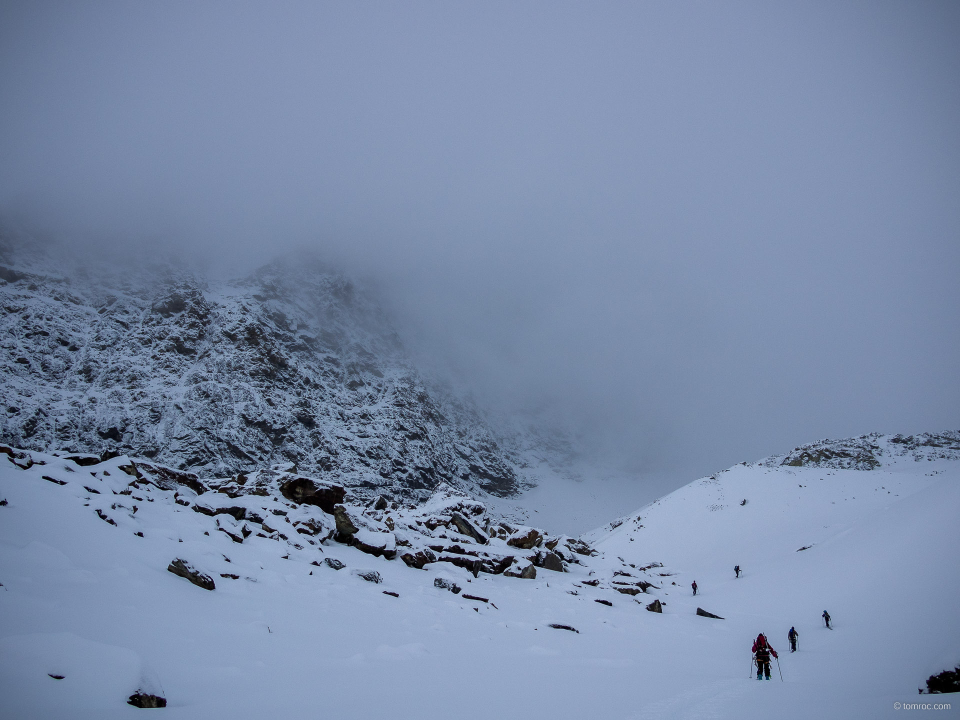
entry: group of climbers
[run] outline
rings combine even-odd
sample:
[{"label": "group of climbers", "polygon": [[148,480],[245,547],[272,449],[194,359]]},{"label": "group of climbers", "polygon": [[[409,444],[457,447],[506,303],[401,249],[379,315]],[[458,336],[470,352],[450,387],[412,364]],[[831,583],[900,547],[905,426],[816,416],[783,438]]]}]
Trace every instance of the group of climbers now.
[{"label": "group of climbers", "polygon": [[[771,669],[770,660],[771,656],[778,660],[778,655],[763,633],[759,633],[754,642],[751,650],[757,670],[757,679],[762,680],[765,676],[766,680],[771,680]],[[799,634],[793,625],[787,633],[791,653],[797,651]],[[825,609],[822,615],[826,628],[831,629],[831,617]],[[694,597],[698,591],[698,586],[695,580],[691,584]],[[736,577],[739,578],[741,571],[740,565],[735,565],[734,570]]]}]

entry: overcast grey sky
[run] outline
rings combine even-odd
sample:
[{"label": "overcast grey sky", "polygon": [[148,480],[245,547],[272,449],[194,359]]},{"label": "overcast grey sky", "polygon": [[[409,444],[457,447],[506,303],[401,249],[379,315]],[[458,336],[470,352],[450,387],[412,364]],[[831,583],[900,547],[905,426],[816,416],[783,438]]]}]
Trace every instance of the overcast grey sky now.
[{"label": "overcast grey sky", "polygon": [[450,363],[482,400],[498,407],[533,407],[587,431],[597,447],[642,469],[700,475],[824,437],[960,428],[960,3],[918,2],[355,3],[3,2],[0,6],[0,210],[66,237],[101,237],[116,245],[150,243],[243,266],[293,244],[309,243],[352,271],[377,283],[411,344]]}]

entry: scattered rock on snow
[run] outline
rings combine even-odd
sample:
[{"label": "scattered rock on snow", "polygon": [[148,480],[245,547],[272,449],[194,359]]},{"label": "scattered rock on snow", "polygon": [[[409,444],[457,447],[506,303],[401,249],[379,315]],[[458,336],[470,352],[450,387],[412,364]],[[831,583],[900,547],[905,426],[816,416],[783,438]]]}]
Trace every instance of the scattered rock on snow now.
[{"label": "scattered rock on snow", "polygon": [[391,559],[396,556],[396,538],[384,525],[364,517],[359,512],[347,508],[343,505],[335,505],[334,514],[336,529],[334,539],[345,544],[351,545],[366,553]]},{"label": "scattered rock on snow", "polygon": [[696,611],[696,615],[704,617],[712,618],[717,619],[725,619],[721,617],[712,613],[706,611],[698,607]]},{"label": "scattered rock on snow", "polygon": [[507,540],[508,545],[522,549],[532,549],[540,545],[543,541],[543,534],[535,528],[520,528],[511,535]]},{"label": "scattered rock on snow", "polygon": [[335,570],[343,569],[346,565],[338,559],[330,557],[326,557],[324,561],[327,566]]},{"label": "scattered rock on snow", "polygon": [[354,574],[364,580],[377,584],[382,583],[382,578],[378,572],[374,570],[358,570],[353,571]]},{"label": "scattered rock on snow", "polygon": [[646,606],[646,610],[657,613],[662,613],[662,607],[661,603],[659,599],[655,599],[654,601],[647,605]]},{"label": "scattered rock on snow", "polygon": [[414,553],[408,552],[401,555],[401,559],[408,567],[412,567],[418,569],[423,569],[424,565],[437,561],[436,555],[430,549],[424,549]]},{"label": "scattered rock on snow", "polygon": [[536,579],[536,568],[532,563],[522,570],[520,574],[520,578],[527,579]]},{"label": "scattered rock on snow", "polygon": [[454,512],[451,516],[451,522],[455,525],[459,532],[471,538],[480,544],[484,545],[488,543],[488,538],[468,520],[458,513]]},{"label": "scattered rock on snow", "polygon": [[215,582],[210,576],[203,573],[196,569],[187,561],[177,558],[167,568],[169,572],[184,578],[201,588],[211,591],[215,589]]},{"label": "scattered rock on snow", "polygon": [[462,589],[454,582],[445,578],[438,577],[434,579],[434,586],[438,588],[448,590],[455,594],[459,594]]},{"label": "scattered rock on snow", "polygon": [[241,527],[239,523],[228,516],[222,516],[216,518],[217,529],[226,534],[236,543],[242,543],[246,534],[250,532],[244,533],[245,528]]},{"label": "scattered rock on snow", "polygon": [[167,703],[166,699],[160,696],[144,693],[140,691],[130,696],[126,704],[139,708],[162,708],[166,707]]},{"label": "scattered rock on snow", "polygon": [[300,477],[298,477],[280,484],[280,491],[284,497],[298,504],[305,504],[319,506],[325,513],[334,514],[335,507],[344,501],[346,492],[344,487],[331,483]]},{"label": "scattered rock on snow", "polygon": [[571,626],[562,624],[550,623],[548,627],[556,629],[560,629],[574,632],[579,634],[579,631],[575,628]]},{"label": "scattered rock on snow", "polygon": [[547,570],[558,572],[563,572],[565,571],[560,557],[555,552],[547,552],[542,559],[542,567]]}]

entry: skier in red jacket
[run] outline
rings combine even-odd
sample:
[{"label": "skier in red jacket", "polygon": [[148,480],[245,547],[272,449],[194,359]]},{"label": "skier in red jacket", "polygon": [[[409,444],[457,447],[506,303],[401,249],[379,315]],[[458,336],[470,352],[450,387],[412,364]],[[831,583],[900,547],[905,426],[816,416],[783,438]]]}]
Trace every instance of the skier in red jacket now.
[{"label": "skier in red jacket", "polygon": [[696,582],[695,579],[692,583],[692,585],[693,595],[696,596],[697,594],[698,587]]},{"label": "skier in red jacket", "polygon": [[768,642],[764,634],[760,632],[753,644],[752,651],[755,655],[757,670],[757,679],[761,680],[764,674],[767,680],[771,679],[770,657],[772,653],[774,658],[778,658],[778,654]]}]

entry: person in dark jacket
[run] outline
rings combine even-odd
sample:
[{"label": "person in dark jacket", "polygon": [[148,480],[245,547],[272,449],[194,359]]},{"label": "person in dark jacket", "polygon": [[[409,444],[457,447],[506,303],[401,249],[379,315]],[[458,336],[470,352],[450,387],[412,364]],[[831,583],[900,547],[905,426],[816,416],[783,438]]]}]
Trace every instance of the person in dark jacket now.
[{"label": "person in dark jacket", "polygon": [[796,652],[797,648],[798,634],[794,627],[792,627],[788,633],[788,638],[791,648],[791,652]]},{"label": "person in dark jacket", "polygon": [[737,578],[739,578],[740,570],[740,566],[738,565],[736,565],[734,569],[735,569],[735,573]]},{"label": "person in dark jacket", "polygon": [[830,624],[831,620],[831,618],[829,614],[825,609],[822,615],[822,616],[825,622],[826,627],[829,629],[831,628]]},{"label": "person in dark jacket", "polygon": [[769,644],[764,634],[760,632],[754,642],[752,648],[755,658],[757,669],[757,679],[760,680],[765,676],[767,680],[771,680],[770,655],[778,659],[778,654]]},{"label": "person in dark jacket", "polygon": [[695,579],[692,583],[692,585],[693,595],[696,596],[698,587],[696,582]]}]

